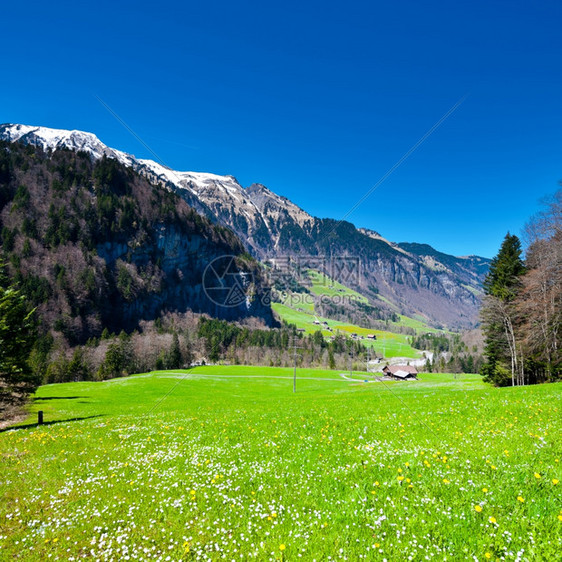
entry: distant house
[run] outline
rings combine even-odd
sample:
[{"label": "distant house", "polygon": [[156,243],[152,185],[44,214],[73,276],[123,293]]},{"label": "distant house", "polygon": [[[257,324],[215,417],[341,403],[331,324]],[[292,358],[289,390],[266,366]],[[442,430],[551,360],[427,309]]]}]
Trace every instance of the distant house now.
[{"label": "distant house", "polygon": [[210,364],[206,358],[204,357],[199,359],[198,359],[190,364],[191,367],[198,366],[202,366]]},{"label": "distant house", "polygon": [[416,368],[412,366],[406,365],[393,365],[391,366],[385,366],[383,369],[383,373],[388,376],[397,380],[416,380],[418,372]]},{"label": "distant house", "polygon": [[367,338],[370,339],[376,340],[377,338],[375,334],[369,334],[368,333]]}]

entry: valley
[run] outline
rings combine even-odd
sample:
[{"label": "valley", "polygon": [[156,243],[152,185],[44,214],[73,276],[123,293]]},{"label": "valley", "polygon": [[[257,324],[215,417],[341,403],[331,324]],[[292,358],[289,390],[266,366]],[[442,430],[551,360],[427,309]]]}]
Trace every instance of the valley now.
[{"label": "valley", "polygon": [[339,2],[59,2],[5,2],[2,6],[2,69],[0,145],[0,562],[562,562],[562,202],[560,120],[562,2]]},{"label": "valley", "polygon": [[[421,321],[401,315],[392,314],[391,319],[380,323],[365,315],[363,320],[377,326],[384,325],[387,329],[383,330],[378,327],[366,327],[321,316],[315,308],[315,303],[329,302],[338,304],[344,317],[353,302],[368,305],[367,298],[339,282],[335,281],[324,273],[314,270],[304,270],[303,275],[304,284],[299,292],[288,292],[282,302],[272,302],[272,308],[282,321],[296,326],[299,331],[310,334],[320,331],[325,338],[330,339],[339,334],[358,341],[372,351],[371,359],[378,357],[384,360],[399,357],[414,359],[422,358],[422,352],[411,347],[409,337],[420,333],[429,334],[444,334],[448,332],[433,328]],[[382,303],[385,308],[388,304]],[[353,312],[348,312],[351,317]]]}]

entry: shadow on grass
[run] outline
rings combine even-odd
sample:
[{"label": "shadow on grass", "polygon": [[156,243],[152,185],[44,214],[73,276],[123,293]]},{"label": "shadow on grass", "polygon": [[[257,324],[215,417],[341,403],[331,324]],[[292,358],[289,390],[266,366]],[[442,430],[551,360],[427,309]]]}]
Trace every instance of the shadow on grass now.
[{"label": "shadow on grass", "polygon": [[73,399],[86,398],[86,396],[65,396],[63,397],[56,396],[52,397],[34,397],[33,400],[35,402],[39,401],[60,400],[69,400]]},{"label": "shadow on grass", "polygon": [[34,423],[13,426],[0,429],[0,433],[24,429],[28,429],[35,428],[40,426],[48,426],[56,424],[63,423],[79,421],[95,418],[104,417],[101,413],[100,415],[87,416],[83,417],[78,417],[66,419],[56,420],[43,422],[42,424]]}]

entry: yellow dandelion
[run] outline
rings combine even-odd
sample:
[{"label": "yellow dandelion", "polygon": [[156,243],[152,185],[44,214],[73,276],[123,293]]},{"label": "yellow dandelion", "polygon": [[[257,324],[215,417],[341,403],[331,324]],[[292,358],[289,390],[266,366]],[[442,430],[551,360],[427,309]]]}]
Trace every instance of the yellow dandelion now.
[{"label": "yellow dandelion", "polygon": [[475,511],[479,513],[482,511],[482,507],[478,504],[474,506]]},{"label": "yellow dandelion", "polygon": [[538,473],[536,472],[535,471],[534,476],[536,479],[540,479],[541,477],[542,476]]},{"label": "yellow dandelion", "polygon": [[374,544],[375,548],[379,548],[380,547],[380,543],[376,543]]},{"label": "yellow dandelion", "polygon": [[523,503],[525,501],[523,497],[522,496],[518,496],[517,499],[519,502]]},{"label": "yellow dandelion", "polygon": [[494,524],[498,522],[497,521],[495,517],[491,516],[489,519],[490,523]]},{"label": "yellow dandelion", "polygon": [[279,546],[279,550],[281,551],[285,551],[286,547],[285,544],[280,544]]},{"label": "yellow dandelion", "polygon": [[404,476],[398,476],[397,479],[398,481],[402,481],[404,480]]},{"label": "yellow dandelion", "polygon": [[491,559],[492,555],[491,553],[487,552],[486,552],[484,556],[485,556],[486,559]]},{"label": "yellow dandelion", "polygon": [[552,478],[552,483],[553,485],[557,485],[559,482],[559,480],[554,478],[553,480]]},{"label": "yellow dandelion", "polygon": [[489,492],[488,491],[488,488],[482,488],[482,492],[485,493]]},{"label": "yellow dandelion", "polygon": [[561,521],[562,521],[562,514],[558,515],[558,520]]},{"label": "yellow dandelion", "polygon": [[451,482],[447,479],[443,479],[443,483],[448,484]]}]

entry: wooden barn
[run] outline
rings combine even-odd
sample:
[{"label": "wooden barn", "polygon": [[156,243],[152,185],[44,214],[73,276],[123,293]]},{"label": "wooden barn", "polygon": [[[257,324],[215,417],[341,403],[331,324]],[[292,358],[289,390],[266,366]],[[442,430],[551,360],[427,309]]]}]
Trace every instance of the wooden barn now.
[{"label": "wooden barn", "polygon": [[415,367],[407,365],[393,365],[391,366],[385,366],[383,369],[383,373],[388,376],[394,379],[399,380],[417,380],[418,371]]}]

